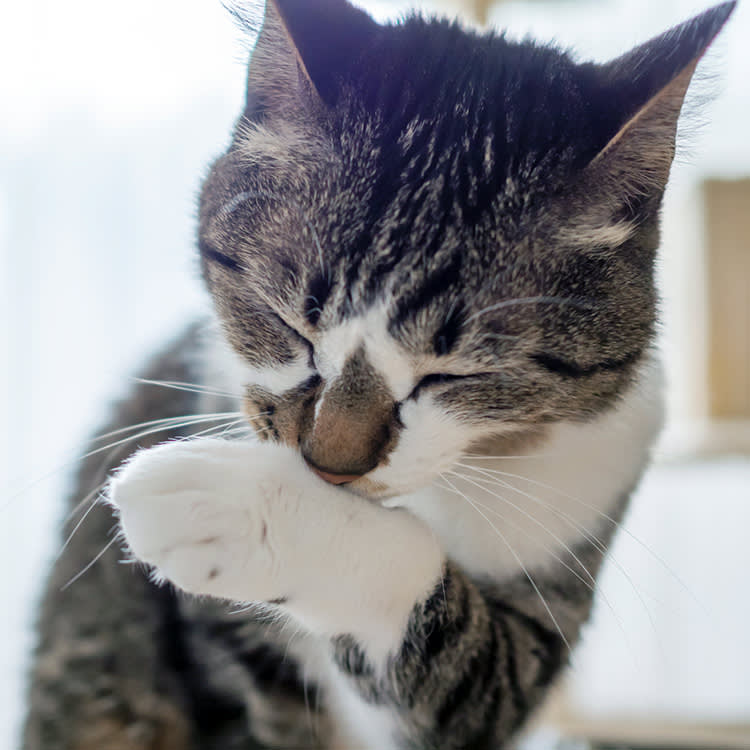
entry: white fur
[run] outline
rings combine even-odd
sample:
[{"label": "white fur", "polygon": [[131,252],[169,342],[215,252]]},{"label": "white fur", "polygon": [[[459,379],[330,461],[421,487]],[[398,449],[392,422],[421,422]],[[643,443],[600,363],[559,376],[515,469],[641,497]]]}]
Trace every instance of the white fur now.
[{"label": "white fur", "polygon": [[399,645],[412,607],[430,592],[439,578],[443,555],[428,527],[404,511],[390,511],[323,482],[308,469],[296,451],[275,445],[205,439],[167,443],[136,455],[112,482],[110,496],[120,513],[123,531],[136,557],[156,567],[158,573],[189,592],[242,601],[268,601],[287,597],[289,613],[312,633],[328,636],[349,632],[366,645],[370,656],[377,662]]},{"label": "white fur", "polygon": [[316,363],[323,379],[329,381],[339,377],[346,362],[360,347],[364,347],[369,362],[384,379],[396,401],[401,401],[407,397],[414,387],[418,378],[416,364],[413,358],[404,351],[388,332],[388,309],[386,305],[380,305],[369,309],[365,315],[352,318],[325,332],[316,344]]},{"label": "white fur", "polygon": [[218,381],[225,391],[241,397],[246,386],[254,385],[276,395],[280,395],[300,385],[315,373],[310,367],[307,351],[303,351],[290,363],[283,365],[276,364],[266,367],[256,367],[249,364],[236,352],[226,342],[221,335],[215,335],[211,338],[208,348],[209,376],[213,375],[217,380],[211,380],[212,384]]},{"label": "white fur", "polygon": [[[475,574],[514,575],[524,566],[531,571],[554,564],[566,547],[572,547],[582,540],[581,526],[592,534],[606,524],[606,518],[639,476],[663,420],[661,366],[652,358],[643,364],[631,388],[612,409],[592,422],[551,425],[544,441],[530,449],[534,457],[501,457],[491,460],[473,460],[460,457],[483,433],[457,421],[437,405],[427,391],[403,404],[401,415],[405,428],[388,462],[369,473],[369,479],[389,489],[388,507],[404,507],[433,529],[447,555]],[[319,364],[324,378],[336,377],[350,353],[364,344],[371,364],[390,378],[390,388],[411,389],[416,376],[407,358],[387,334],[381,311],[374,311],[366,318],[357,318],[332,330],[319,347],[325,354]],[[455,466],[457,462],[474,466],[474,470]],[[467,478],[459,478],[449,472],[453,469]],[[460,496],[464,492],[476,507]]]},{"label": "white fur", "polygon": [[[205,439],[169,443],[138,453],[112,481],[110,498],[120,512],[123,531],[136,557],[154,566],[156,573],[191,593],[243,601],[289,600],[282,608],[314,637],[354,634],[378,669],[400,644],[412,608],[435,588],[446,556],[458,563],[470,574],[501,579],[546,568],[583,538],[579,526],[593,533],[638,478],[661,423],[661,371],[654,362],[648,362],[618,405],[592,422],[551,426],[545,441],[532,447],[533,458],[460,459],[478,433],[449,417],[427,393],[406,403],[401,414],[406,427],[389,462],[370,475],[399,493],[382,505],[325,483],[311,472],[295,450],[275,445]],[[344,720],[334,748],[393,748],[396,719],[383,709],[364,704],[335,669],[326,679],[331,698]],[[369,328],[360,318],[329,334],[320,365],[323,376],[335,377],[350,353],[363,344],[373,365],[385,372],[389,357],[397,353],[389,384],[405,390],[409,363],[385,337],[382,327]],[[241,367],[224,371],[231,389],[259,374]],[[465,493],[477,508],[451,490],[429,484],[440,474],[460,492]],[[290,371],[271,377],[277,391],[287,386],[285,379],[301,375]],[[482,484],[489,469],[503,472],[495,486]],[[471,464],[475,469],[456,467],[457,462]]]},{"label": "white fur", "polygon": [[440,472],[451,470],[468,445],[485,435],[485,430],[473,428],[451,417],[435,401],[431,394],[425,391],[418,398],[407,401],[402,405],[401,419],[405,426],[393,451],[389,456],[387,462],[368,474],[373,481],[388,487],[392,494],[403,495],[431,484]]},{"label": "white fur", "polygon": [[[590,423],[561,423],[552,427],[546,440],[530,449],[533,457],[501,457],[491,460],[462,459],[461,464],[471,464],[477,471],[457,467],[455,472],[468,476],[470,481],[446,473],[446,480],[476,504],[476,508],[454,491],[433,486],[388,501],[389,507],[404,507],[427,523],[437,536],[447,555],[475,575],[492,575],[500,579],[516,575],[522,566],[534,570],[553,565],[566,547],[572,547],[583,539],[580,526],[593,534],[606,525],[605,514],[611,514],[639,477],[663,421],[661,368],[654,360],[644,364],[637,380],[616,406]],[[397,462],[405,467],[414,462],[421,445],[417,439],[413,451],[405,452]],[[388,467],[381,470],[381,481],[387,481]],[[486,484],[492,477],[497,477],[497,484]],[[496,470],[505,474],[489,475],[488,471]]]},{"label": "white fur", "polygon": [[346,679],[332,664],[327,672],[325,679],[328,697],[336,716],[340,719],[336,738],[332,744],[331,750],[398,750],[396,739],[398,724],[392,711],[385,706],[372,705],[365,702],[352,690]]}]

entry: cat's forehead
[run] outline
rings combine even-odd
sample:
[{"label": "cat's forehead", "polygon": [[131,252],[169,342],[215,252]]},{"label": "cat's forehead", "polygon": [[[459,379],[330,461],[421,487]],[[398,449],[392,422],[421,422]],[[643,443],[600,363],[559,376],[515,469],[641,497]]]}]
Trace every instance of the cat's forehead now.
[{"label": "cat's forehead", "polygon": [[343,320],[321,332],[317,338],[315,360],[319,373],[324,380],[331,381],[340,376],[348,362],[357,357],[363,358],[383,379],[396,400],[403,400],[413,388],[415,375],[421,368],[420,358],[408,352],[388,331],[388,312],[385,306],[377,305],[361,314]]},{"label": "cat's forehead", "polygon": [[405,399],[413,389],[416,382],[426,375],[443,370],[458,374],[469,374],[474,366],[466,356],[438,355],[428,350],[413,348],[407,339],[398,336],[392,325],[393,311],[387,303],[378,303],[355,315],[344,318],[322,329],[315,337],[315,353],[314,358],[317,371],[325,381],[332,382],[341,376],[351,362],[361,362],[363,368],[370,368],[385,382],[393,398],[397,401]]}]

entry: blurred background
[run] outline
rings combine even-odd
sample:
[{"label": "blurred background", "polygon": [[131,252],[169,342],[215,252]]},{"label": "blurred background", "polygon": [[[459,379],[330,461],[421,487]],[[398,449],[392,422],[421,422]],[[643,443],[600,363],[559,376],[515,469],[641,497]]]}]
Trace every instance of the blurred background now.
[{"label": "blurred background", "polygon": [[[112,399],[122,394],[145,356],[206,308],[193,247],[195,197],[208,162],[222,151],[242,101],[246,59],[251,46],[218,0],[132,0],[122,5],[86,0],[38,0],[33,3],[3,3],[0,12],[0,500],[0,592],[4,609],[0,624],[0,747],[14,748],[23,701],[23,674],[31,645],[33,609],[45,571],[60,547],[56,534],[73,460]],[[750,747],[750,585],[750,137],[750,4],[743,2],[702,66],[702,80],[689,98],[703,107],[687,121],[666,202],[660,274],[664,301],[662,342],[669,376],[669,422],[654,465],[639,490],[603,578],[599,605],[569,674],[541,722],[543,732],[585,737],[686,747]],[[532,36],[573,48],[580,59],[606,60],[707,7],[711,0],[450,0],[416,3],[361,1],[379,19],[398,17],[411,7],[460,16],[468,23],[506,28],[512,38]]]}]

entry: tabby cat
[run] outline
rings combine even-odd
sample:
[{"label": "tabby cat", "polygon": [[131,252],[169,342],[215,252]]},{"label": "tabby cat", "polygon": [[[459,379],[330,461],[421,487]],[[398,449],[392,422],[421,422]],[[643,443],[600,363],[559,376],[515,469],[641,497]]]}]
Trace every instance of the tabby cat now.
[{"label": "tabby cat", "polygon": [[[590,611],[596,575],[617,520],[644,469],[661,421],[661,377],[654,345],[657,298],[653,280],[661,204],[674,153],[677,120],[696,65],[735,7],[726,2],[606,64],[580,63],[553,46],[468,31],[456,23],[417,16],[383,26],[344,0],[269,0],[249,68],[246,103],[227,151],[212,166],[201,193],[198,248],[217,320],[191,328],[143,371],[143,381],[117,408],[94,453],[81,466],[69,529],[77,530],[51,573],[41,611],[24,744],[26,750],[229,750],[235,748],[508,748],[565,664]],[[109,475],[106,501],[88,505]]]}]

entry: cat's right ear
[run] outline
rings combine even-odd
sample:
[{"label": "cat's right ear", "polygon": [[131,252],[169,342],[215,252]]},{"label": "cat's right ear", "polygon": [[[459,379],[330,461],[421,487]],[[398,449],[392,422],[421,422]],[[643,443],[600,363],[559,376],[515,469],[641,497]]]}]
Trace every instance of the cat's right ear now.
[{"label": "cat's right ear", "polygon": [[380,26],[365,12],[351,5],[345,0],[267,0],[263,24],[252,55],[248,73],[246,117],[254,122],[269,116],[293,117],[310,108],[322,105],[327,108],[335,105],[350,74],[362,52],[371,42]]}]

